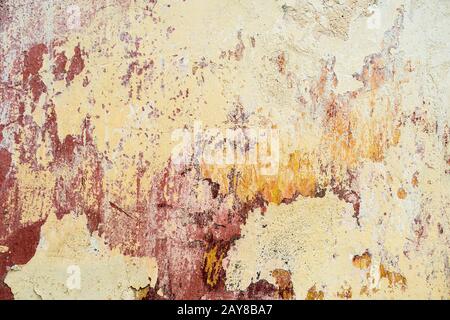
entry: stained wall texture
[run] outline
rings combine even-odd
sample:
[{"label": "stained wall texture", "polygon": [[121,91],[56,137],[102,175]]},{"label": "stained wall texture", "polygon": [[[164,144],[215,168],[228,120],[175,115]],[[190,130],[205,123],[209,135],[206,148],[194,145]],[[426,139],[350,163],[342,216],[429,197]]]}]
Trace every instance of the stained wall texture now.
[{"label": "stained wall texture", "polygon": [[450,126],[450,0],[98,0],[0,0],[0,299],[450,299]]}]

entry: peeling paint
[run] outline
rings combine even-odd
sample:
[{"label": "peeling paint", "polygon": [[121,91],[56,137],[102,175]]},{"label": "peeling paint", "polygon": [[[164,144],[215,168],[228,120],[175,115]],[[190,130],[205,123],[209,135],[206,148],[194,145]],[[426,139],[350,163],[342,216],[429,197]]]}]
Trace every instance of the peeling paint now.
[{"label": "peeling paint", "polygon": [[[0,7],[1,34],[0,65],[0,299],[449,299],[450,116],[448,110],[450,86],[449,34],[450,2],[434,0],[264,1],[180,1],[74,0],[5,0]],[[187,161],[178,163],[173,151],[180,145],[174,132],[189,133]],[[206,161],[205,150],[215,151],[215,161]],[[243,133],[234,141],[229,141],[226,132]],[[200,125],[209,136],[203,137],[195,129]],[[233,162],[217,161],[232,153]],[[272,140],[260,133],[270,132]]]}]

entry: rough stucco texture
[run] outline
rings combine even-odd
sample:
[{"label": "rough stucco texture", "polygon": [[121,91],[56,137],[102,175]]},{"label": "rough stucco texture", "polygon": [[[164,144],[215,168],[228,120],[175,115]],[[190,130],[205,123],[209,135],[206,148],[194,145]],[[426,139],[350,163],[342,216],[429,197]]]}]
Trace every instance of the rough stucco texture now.
[{"label": "rough stucco texture", "polygon": [[[450,123],[450,0],[183,0],[175,1],[149,0],[0,0],[0,299],[450,299]],[[205,148],[236,154],[240,151],[255,151],[257,161],[206,161]],[[180,144],[180,134],[200,129],[211,136],[193,134],[194,143]],[[227,131],[243,133],[241,145],[221,139]],[[250,129],[268,132],[265,140],[252,140]],[[189,156],[175,162],[176,149]]]}]

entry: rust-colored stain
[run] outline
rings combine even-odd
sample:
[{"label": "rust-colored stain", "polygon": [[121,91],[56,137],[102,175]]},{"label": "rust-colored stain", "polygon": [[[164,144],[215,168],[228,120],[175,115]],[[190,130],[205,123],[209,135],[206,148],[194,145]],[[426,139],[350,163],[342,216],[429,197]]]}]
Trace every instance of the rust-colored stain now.
[{"label": "rust-colored stain", "polygon": [[295,298],[295,296],[290,272],[282,269],[274,269],[271,274],[275,279],[277,287],[278,287],[277,292],[278,297],[284,300],[290,300]]},{"label": "rust-colored stain", "polygon": [[352,297],[352,288],[349,286],[341,286],[341,291],[337,292],[337,297],[341,299],[351,299]]},{"label": "rust-colored stain", "polygon": [[399,188],[397,192],[397,195],[399,199],[405,199],[407,197],[407,193],[406,192],[403,188]]},{"label": "rust-colored stain", "polygon": [[361,255],[355,255],[352,260],[353,265],[358,268],[361,269],[366,269],[370,267],[372,261],[371,256],[371,254],[367,251],[366,251]]},{"label": "rust-colored stain", "polygon": [[403,290],[407,285],[407,280],[402,274],[395,272],[387,270],[383,264],[380,264],[379,270],[380,274],[380,278],[385,278],[389,281],[389,286],[398,286],[402,288]]},{"label": "rust-colored stain", "polygon": [[317,290],[316,285],[314,285],[309,289],[307,293],[305,301],[306,300],[323,300],[324,298],[324,292],[321,290]]},{"label": "rust-colored stain", "polygon": [[220,278],[222,272],[222,277],[224,277],[223,273],[222,264],[224,256],[226,255],[227,249],[220,246],[220,244],[212,245],[212,248],[208,250],[205,254],[204,261],[204,270],[206,282],[207,285],[213,288],[219,284]]},{"label": "rust-colored stain", "polygon": [[350,1],[259,1],[221,1],[111,0],[100,1],[4,0],[0,5],[1,38],[0,57],[0,299],[310,299],[449,299],[450,116],[448,106],[450,63],[447,27],[450,22],[450,3],[438,0]]}]

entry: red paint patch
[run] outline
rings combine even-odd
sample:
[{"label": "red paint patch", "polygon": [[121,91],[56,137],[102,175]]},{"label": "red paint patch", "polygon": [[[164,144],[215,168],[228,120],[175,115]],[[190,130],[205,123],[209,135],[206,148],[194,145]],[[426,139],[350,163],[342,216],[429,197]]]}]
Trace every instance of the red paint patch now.
[{"label": "red paint patch", "polygon": [[43,44],[39,44],[32,47],[26,52],[25,52],[23,69],[22,76],[24,89],[30,89],[32,94],[34,102],[38,101],[42,93],[46,92],[47,89],[39,74],[39,72],[43,65],[43,55],[48,53],[47,47]]},{"label": "red paint patch", "polygon": [[31,90],[33,97],[33,101],[36,102],[37,102],[42,94],[43,93],[47,92],[47,88],[45,84],[39,75],[36,75],[32,76],[29,82],[30,88],[31,86]]},{"label": "red paint patch", "polygon": [[43,54],[48,52],[47,47],[43,44],[39,44],[30,48],[25,54],[24,62],[23,77],[23,82],[26,83],[31,75],[37,75],[39,71],[43,65]]},{"label": "red paint patch", "polygon": [[66,72],[66,65],[68,61],[67,56],[66,58],[65,52],[61,52],[56,55],[55,64],[53,68],[54,79],[57,80],[63,80]]},{"label": "red paint patch", "polygon": [[74,54],[72,58],[71,57],[71,62],[68,70],[66,78],[67,84],[69,84],[75,77],[75,76],[80,74],[84,68],[85,66],[84,61],[82,57],[82,53],[80,47],[80,45],[77,45],[74,49]]},{"label": "red paint patch", "polygon": [[8,252],[0,255],[0,300],[10,300],[14,298],[10,289],[4,282],[9,267],[16,265],[23,265],[29,262],[34,255],[40,238],[40,231],[44,221],[40,221],[27,226],[21,227],[13,233],[4,241],[1,242],[9,248]]},{"label": "red paint patch", "polygon": [[4,149],[0,149],[0,187],[2,187],[4,182],[6,179],[6,175],[8,172],[10,168],[11,162],[11,155],[8,151]]}]

